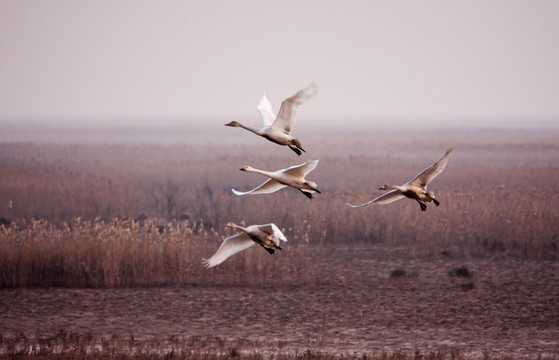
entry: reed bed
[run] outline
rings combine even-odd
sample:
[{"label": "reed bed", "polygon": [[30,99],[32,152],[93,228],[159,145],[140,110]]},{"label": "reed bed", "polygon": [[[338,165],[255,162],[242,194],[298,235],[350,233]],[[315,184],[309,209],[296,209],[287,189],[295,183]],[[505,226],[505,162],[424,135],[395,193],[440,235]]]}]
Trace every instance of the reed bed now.
[{"label": "reed bed", "polygon": [[[554,260],[559,259],[559,189],[556,181],[559,177],[557,131],[494,132],[457,131],[438,134],[438,140],[425,144],[424,133],[385,133],[305,134],[306,146],[320,164],[308,178],[316,181],[323,192],[310,201],[293,189],[285,189],[271,195],[236,197],[229,189],[247,190],[262,183],[263,177],[238,171],[243,164],[274,171],[307,160],[296,158],[286,149],[256,141],[249,145],[235,143],[197,144],[60,144],[0,143],[0,239],[1,286],[78,286],[101,287],[176,285],[199,283],[256,284],[271,281],[283,283],[316,281],[324,246],[363,243],[401,249],[405,256],[431,258],[447,254],[456,258],[477,257],[507,257]],[[256,247],[208,272],[200,266],[201,258],[211,256],[228,233],[223,227],[229,221],[250,225],[273,222],[283,229],[289,241],[286,251],[270,256]],[[442,205],[421,213],[416,203],[406,200],[380,207],[350,209],[345,202],[362,203],[383,193],[375,189],[386,183],[402,183],[442,156],[450,143],[456,147],[447,168],[431,185]]]},{"label": "reed bed", "polygon": [[202,265],[202,258],[211,256],[219,246],[223,237],[212,229],[206,229],[201,223],[194,229],[186,222],[173,222],[161,227],[154,221],[115,220],[108,222],[97,219],[85,221],[78,218],[60,228],[44,220],[32,221],[20,226],[0,227],[0,288],[65,286],[63,287],[101,287],[105,288],[149,286],[175,286],[205,284],[251,285],[274,284],[299,284],[314,280],[315,267],[311,268],[305,259],[319,258],[307,243],[296,245],[290,251],[295,253],[285,257],[279,250],[274,257],[256,246],[236,256],[216,269],[206,270]]},{"label": "reed bed", "polygon": [[[75,287],[116,287],[203,284],[235,284],[239,285],[276,284],[295,284],[319,282],[327,244],[367,243],[388,248],[401,248],[404,257],[436,258],[446,254],[457,258],[480,257],[506,257],[553,260],[558,258],[556,228],[559,218],[556,200],[538,192],[518,198],[516,191],[478,194],[456,191],[454,198],[440,197],[445,206],[435,210],[428,219],[417,215],[419,209],[403,201],[381,211],[377,208],[355,210],[347,207],[339,200],[332,200],[333,206],[325,208],[318,201],[302,203],[300,209],[305,215],[301,220],[292,212],[282,213],[274,206],[264,209],[252,205],[249,198],[245,209],[241,204],[228,204],[225,194],[221,194],[215,208],[227,207],[231,218],[253,218],[257,224],[273,218],[279,224],[289,240],[284,249],[271,256],[257,246],[236,255],[215,269],[204,269],[200,261],[215,252],[225,237],[233,233],[220,226],[229,218],[216,213],[218,227],[207,227],[202,220],[194,225],[186,221],[172,221],[163,225],[157,220],[114,219],[110,221],[74,219],[60,227],[45,220],[33,220],[0,227],[0,287],[60,286]],[[489,208],[478,205],[492,202],[516,205]],[[367,194],[355,194],[364,198]]]}]

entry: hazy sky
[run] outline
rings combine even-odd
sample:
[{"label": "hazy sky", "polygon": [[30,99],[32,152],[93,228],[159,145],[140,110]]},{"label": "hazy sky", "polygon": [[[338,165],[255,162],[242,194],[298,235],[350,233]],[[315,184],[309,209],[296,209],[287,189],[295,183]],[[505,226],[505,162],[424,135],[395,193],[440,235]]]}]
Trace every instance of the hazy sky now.
[{"label": "hazy sky", "polygon": [[235,118],[261,125],[255,107],[265,91],[276,109],[283,99],[313,81],[317,82],[321,93],[301,110],[309,117],[355,119],[488,118],[500,121],[507,118],[559,118],[559,1],[508,0],[504,1],[260,1],[40,1],[0,0],[0,121],[23,119],[63,119],[67,121],[122,122],[132,119],[171,118],[178,122],[190,119]]}]

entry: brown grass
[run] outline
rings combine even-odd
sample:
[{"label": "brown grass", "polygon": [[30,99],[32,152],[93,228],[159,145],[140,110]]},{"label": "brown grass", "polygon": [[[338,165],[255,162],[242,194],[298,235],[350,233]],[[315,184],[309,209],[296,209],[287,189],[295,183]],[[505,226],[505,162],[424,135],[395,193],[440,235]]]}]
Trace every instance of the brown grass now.
[{"label": "brown grass", "polygon": [[[557,131],[526,131],[521,134],[505,130],[488,132],[443,132],[434,137],[441,139],[426,143],[423,133],[390,133],[302,134],[309,154],[322,161],[309,178],[317,182],[323,193],[310,201],[296,191],[288,188],[272,195],[237,197],[230,192],[231,186],[246,191],[265,180],[258,175],[241,173],[238,168],[245,165],[271,170],[299,163],[309,158],[297,158],[289,151],[250,137],[254,145],[226,144],[178,144],[168,145],[142,144],[112,145],[92,143],[88,145],[0,143],[0,216],[12,220],[14,224],[0,229],[0,286],[87,286],[96,287],[137,286],[197,283],[259,284],[269,272],[280,282],[314,282],[319,271],[321,244],[369,243],[400,250],[404,256],[430,258],[507,257],[558,260],[559,206],[559,167]],[[201,268],[199,259],[212,255],[227,234],[223,226],[230,221],[258,224],[273,222],[286,231],[289,251],[270,256],[256,248],[237,256],[242,260],[228,261],[212,272]],[[376,188],[385,183],[402,183],[440,157],[449,145],[456,147],[447,168],[431,185],[442,205],[421,213],[416,203],[406,200],[384,206],[350,209],[345,202],[361,203],[381,194]],[[221,277],[211,275],[221,271]]]},{"label": "brown grass", "polygon": [[211,256],[221,244],[221,235],[211,229],[205,229],[202,223],[195,230],[185,222],[173,222],[162,228],[153,221],[115,220],[107,223],[99,219],[84,221],[78,218],[62,227],[57,227],[44,220],[25,223],[21,228],[15,225],[8,228],[0,227],[0,286],[5,288],[38,286],[97,287],[175,286],[191,284],[219,284],[240,285],[277,284],[298,284],[313,280],[316,268],[311,268],[308,259],[315,259],[315,265],[321,261],[307,243],[296,244],[288,250],[293,253],[284,255],[280,250],[273,257],[258,247],[251,248],[227,261],[215,269],[208,270],[202,267],[202,258]]}]

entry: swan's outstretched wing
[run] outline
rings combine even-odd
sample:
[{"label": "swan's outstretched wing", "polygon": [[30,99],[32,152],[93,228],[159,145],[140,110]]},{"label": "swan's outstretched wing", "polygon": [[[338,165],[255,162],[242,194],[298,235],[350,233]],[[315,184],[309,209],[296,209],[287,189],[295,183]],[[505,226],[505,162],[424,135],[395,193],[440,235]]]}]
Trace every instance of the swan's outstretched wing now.
[{"label": "swan's outstretched wing", "polygon": [[273,110],[273,108],[271,104],[265,94],[264,94],[260,102],[257,107],[257,110],[260,114],[262,118],[263,122],[263,128],[266,128],[272,126],[276,118],[276,116]]},{"label": "swan's outstretched wing", "polygon": [[318,93],[318,86],[313,82],[307,87],[299,91],[294,95],[284,100],[281,105],[280,109],[272,127],[287,134],[290,134],[296,119],[297,107]]},{"label": "swan's outstretched wing", "polygon": [[449,159],[449,155],[453,150],[453,148],[449,148],[443,157],[432,165],[419,174],[413,179],[404,185],[410,185],[417,186],[425,188],[430,181],[431,181],[443,171]]},{"label": "swan's outstretched wing", "polygon": [[225,239],[215,254],[211,258],[207,259],[203,259],[203,263],[206,268],[210,268],[220,264],[221,263],[231,256],[246,249],[255,244],[246,233],[242,232],[232,236]]},{"label": "swan's outstretched wing", "polygon": [[402,193],[397,190],[392,190],[366,203],[359,205],[352,205],[348,203],[346,204],[351,207],[355,208],[367,206],[371,204],[377,205],[381,205],[391,203],[405,197]]},{"label": "swan's outstretched wing", "polygon": [[318,164],[319,160],[311,160],[309,161],[308,161],[303,164],[292,166],[286,169],[282,170],[281,171],[285,174],[291,175],[297,177],[305,177],[305,176],[316,168]]},{"label": "swan's outstretched wing", "polygon": [[271,224],[259,225],[260,230],[268,234],[272,235],[282,241],[287,242],[287,240],[283,234],[280,230],[274,223],[269,223]]},{"label": "swan's outstretched wing", "polygon": [[282,184],[275,180],[270,178],[271,179],[266,180],[264,183],[257,187],[249,191],[245,192],[241,192],[234,189],[232,189],[232,192],[236,195],[240,195],[238,196],[249,194],[267,194],[275,192],[287,186],[287,185]]}]

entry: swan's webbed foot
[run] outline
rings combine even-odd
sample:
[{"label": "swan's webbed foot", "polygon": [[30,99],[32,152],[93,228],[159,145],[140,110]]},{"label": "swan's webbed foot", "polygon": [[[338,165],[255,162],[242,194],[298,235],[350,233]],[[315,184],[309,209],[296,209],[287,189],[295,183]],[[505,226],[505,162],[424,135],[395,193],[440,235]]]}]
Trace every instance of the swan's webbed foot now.
[{"label": "swan's webbed foot", "polygon": [[[300,139],[296,138],[293,138],[290,146],[291,148],[292,146],[292,150],[296,151],[298,155],[301,155],[301,150],[302,152],[306,152],[303,148]],[[295,147],[297,150],[297,151],[294,149]]]},{"label": "swan's webbed foot", "polygon": [[420,203],[421,211],[426,211],[427,209],[427,205],[422,202],[418,201],[419,205]]},{"label": "swan's webbed foot", "polygon": [[288,145],[290,149],[294,151],[298,156],[301,156],[302,152],[301,154],[301,150],[291,145]]},{"label": "swan's webbed foot", "polygon": [[315,185],[317,184],[312,185],[307,182],[303,183],[309,188],[314,191],[320,194],[321,194],[321,192]]},{"label": "swan's webbed foot", "polygon": [[312,193],[304,191],[300,189],[299,189],[307,198],[311,199],[313,198]]},{"label": "swan's webbed foot", "polygon": [[262,246],[268,253],[273,254],[274,254],[274,249],[270,248],[267,247],[262,245]]},{"label": "swan's webbed foot", "polygon": [[437,200],[433,198],[433,200],[434,204],[438,207],[440,204],[441,203]]}]

